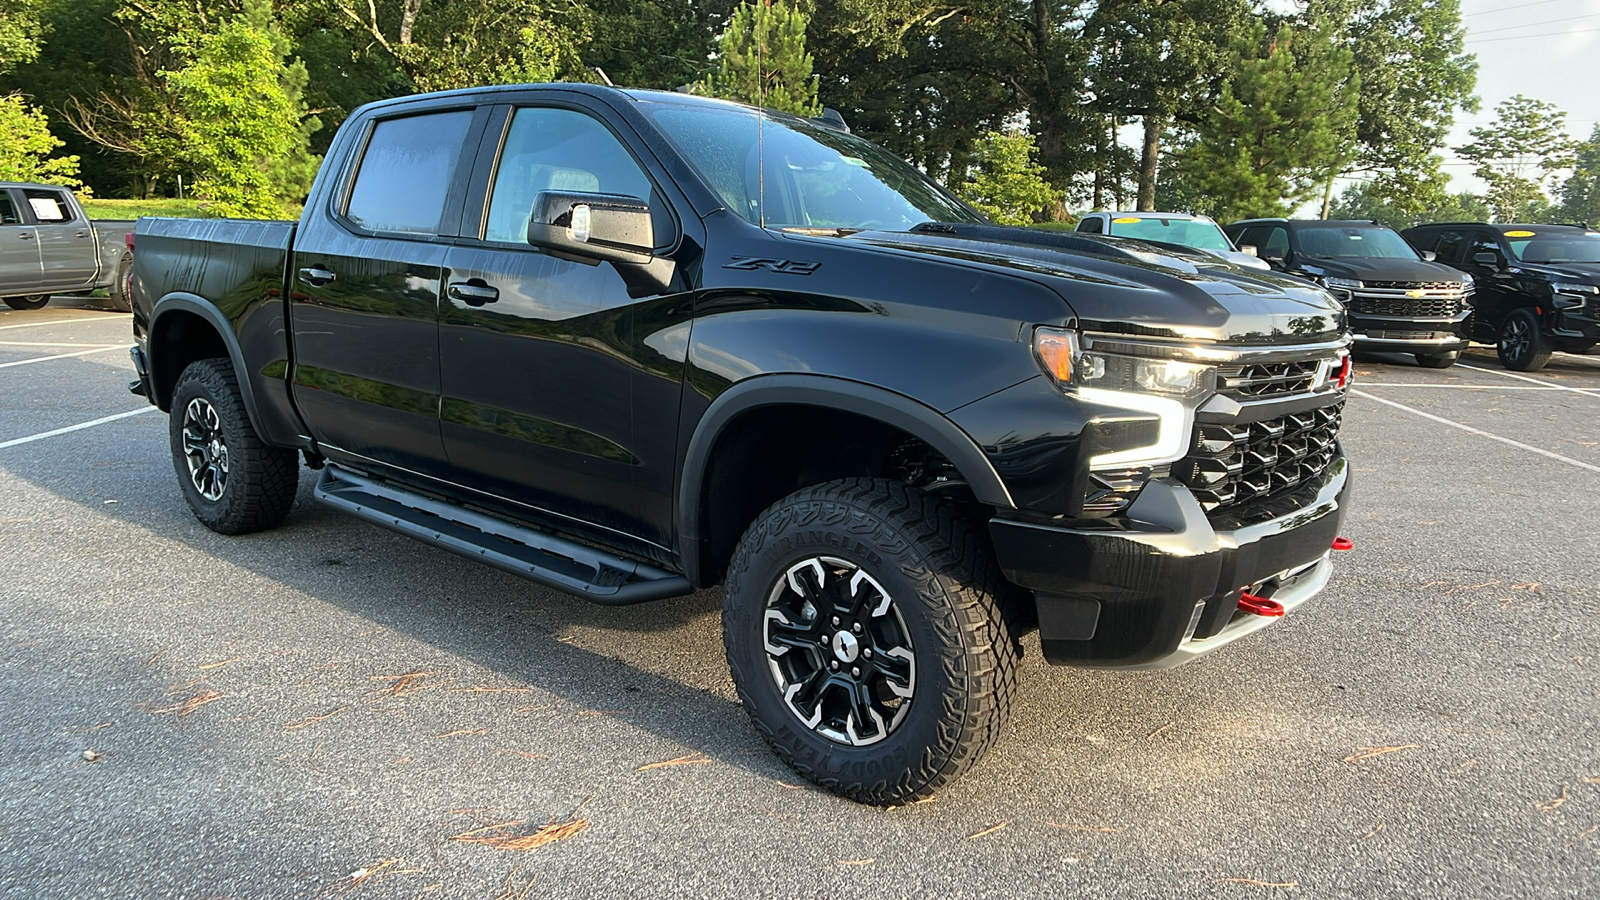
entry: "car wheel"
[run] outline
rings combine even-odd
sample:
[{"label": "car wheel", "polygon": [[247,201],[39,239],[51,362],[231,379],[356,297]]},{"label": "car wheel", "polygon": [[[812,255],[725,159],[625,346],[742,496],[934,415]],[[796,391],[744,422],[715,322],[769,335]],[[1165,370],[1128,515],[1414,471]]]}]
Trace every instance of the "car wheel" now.
[{"label": "car wheel", "polygon": [[847,798],[874,804],[895,804],[926,796],[970,768],[996,740],[1007,718],[1015,687],[1018,647],[1000,606],[1007,587],[986,544],[953,507],[894,481],[856,479],[819,484],[787,497],[766,510],[747,531],[735,551],[725,589],[724,634],[727,655],[738,692],[757,729],[785,762],[806,778]]},{"label": "car wheel", "polygon": [[1500,360],[1507,369],[1527,372],[1538,371],[1546,365],[1552,354],[1549,338],[1543,334],[1538,319],[1530,309],[1523,308],[1514,310],[1506,316],[1499,329],[1497,351]]},{"label": "car wheel", "polygon": [[21,297],[7,297],[2,300],[6,305],[15,310],[32,310],[42,308],[49,302],[50,296],[41,294]]},{"label": "car wheel", "polygon": [[1417,361],[1420,367],[1435,369],[1442,369],[1451,367],[1458,361],[1461,355],[1460,351],[1450,351],[1445,353],[1427,354],[1415,354]]},{"label": "car wheel", "polygon": [[248,419],[233,370],[225,359],[208,359],[191,363],[181,375],[173,393],[169,421],[170,444],[175,469],[185,498],[196,517],[211,530],[224,534],[240,534],[271,528],[281,523],[292,506],[298,482],[298,461],[295,451],[268,446],[262,442]]},{"label": "car wheel", "polygon": [[110,304],[115,310],[122,312],[132,312],[132,294],[131,290],[132,282],[132,253],[124,253],[120,259],[109,290]]}]

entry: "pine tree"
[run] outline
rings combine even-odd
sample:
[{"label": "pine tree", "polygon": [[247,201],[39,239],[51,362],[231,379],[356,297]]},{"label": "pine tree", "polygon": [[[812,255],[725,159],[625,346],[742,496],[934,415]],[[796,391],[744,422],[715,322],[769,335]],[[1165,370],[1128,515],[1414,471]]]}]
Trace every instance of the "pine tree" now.
[{"label": "pine tree", "polygon": [[1033,222],[1034,214],[1046,208],[1058,195],[1045,179],[1045,168],[1034,161],[1036,150],[1032,137],[1025,133],[991,132],[984,137],[976,151],[971,179],[955,187],[958,195],[985,213],[997,223],[1017,225]]},{"label": "pine tree", "polygon": [[782,0],[757,0],[741,4],[734,12],[727,28],[717,43],[721,69],[707,76],[701,87],[709,95],[807,116],[817,116],[821,108],[817,98],[817,86],[812,74],[813,58],[804,45],[808,18],[797,6],[791,6]]}]

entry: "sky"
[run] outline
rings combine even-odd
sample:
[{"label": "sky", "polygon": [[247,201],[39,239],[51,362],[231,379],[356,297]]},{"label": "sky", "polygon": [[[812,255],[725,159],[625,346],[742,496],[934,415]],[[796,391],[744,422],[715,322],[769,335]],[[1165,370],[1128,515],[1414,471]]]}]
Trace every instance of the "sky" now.
[{"label": "sky", "polygon": [[[1478,113],[1457,113],[1456,125],[1445,142],[1450,148],[1471,142],[1469,129],[1490,124],[1495,119],[1494,106],[1518,93],[1554,104],[1567,113],[1567,132],[1575,139],[1587,139],[1600,119],[1600,84],[1593,79],[1600,75],[1600,0],[1462,0],[1462,13],[1466,31],[1466,51],[1476,55],[1479,66],[1476,92],[1482,102]],[[1446,172],[1452,177],[1452,190],[1481,192],[1483,185],[1471,175],[1471,167],[1448,149],[1444,151]]]}]

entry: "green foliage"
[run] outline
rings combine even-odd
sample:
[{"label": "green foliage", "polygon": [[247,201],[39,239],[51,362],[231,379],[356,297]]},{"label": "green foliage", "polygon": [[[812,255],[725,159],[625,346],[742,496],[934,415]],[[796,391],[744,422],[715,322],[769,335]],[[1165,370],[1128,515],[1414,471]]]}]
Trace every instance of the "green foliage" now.
[{"label": "green foliage", "polygon": [[1360,4],[1347,31],[1356,69],[1361,74],[1357,136],[1360,149],[1356,167],[1404,179],[1404,172],[1426,166],[1451,127],[1456,109],[1476,111],[1477,99],[1474,95],[1477,66],[1474,56],[1464,53],[1464,33],[1458,0],[1382,0]]},{"label": "green foliage", "polygon": [[1032,137],[1025,133],[991,132],[985,136],[976,151],[969,180],[954,187],[957,194],[999,224],[1017,225],[1032,223],[1036,214],[1050,205],[1059,195],[1044,177],[1045,169],[1033,160],[1036,150]]},{"label": "green foliage", "polygon": [[[1352,184],[1332,203],[1329,218],[1340,219],[1375,220],[1396,230],[1400,230],[1428,222],[1491,221],[1491,212],[1483,199],[1468,192],[1450,194],[1444,190],[1442,181],[1429,183],[1438,191],[1429,190],[1417,195],[1395,194],[1380,181]],[[1428,197],[1425,203],[1418,203],[1418,197]]]},{"label": "green foliage", "polygon": [[1486,198],[1497,219],[1504,222],[1525,221],[1531,212],[1544,210],[1550,205],[1545,188],[1554,185],[1558,171],[1573,167],[1577,145],[1565,132],[1565,113],[1551,104],[1519,94],[1497,105],[1495,121],[1486,126],[1470,129],[1472,142],[1455,150],[1458,154],[1476,165],[1474,173],[1490,187]]},{"label": "green foliage", "polygon": [[284,201],[302,196],[316,165],[306,154],[308,131],[319,127],[315,120],[304,121],[300,92],[307,78],[303,64],[285,62],[289,42],[275,24],[267,0],[245,0],[245,12],[192,39],[193,62],[165,77],[183,117],[175,124],[183,145],[183,157],[195,175],[194,190],[219,215],[252,218],[277,218],[285,214]]},{"label": "green foliage", "polygon": [[1174,154],[1174,176],[1186,184],[1181,192],[1194,199],[1194,209],[1222,221],[1253,217],[1288,215],[1349,163],[1355,154],[1356,87],[1350,52],[1324,30],[1308,30],[1285,24],[1269,33],[1264,24],[1257,24],[1250,35],[1238,42],[1233,76],[1210,107],[1197,113],[1192,139]]},{"label": "green foliage", "polygon": [[64,143],[51,134],[45,113],[26,104],[25,98],[18,94],[0,97],[0,181],[39,182],[79,187],[79,158],[75,156],[51,156]]},{"label": "green foliage", "polygon": [[689,0],[591,0],[593,40],[581,50],[584,65],[601,69],[617,86],[663,89],[672,89],[700,82],[711,68],[713,17],[708,4]]},{"label": "green foliage", "polygon": [[40,51],[40,41],[49,25],[42,19],[43,0],[0,0],[0,72],[8,72],[37,58]]},{"label": "green foliage", "polygon": [[1563,184],[1560,190],[1561,200],[1558,216],[1562,221],[1589,223],[1600,228],[1600,125],[1596,125],[1588,140],[1579,144],[1575,154],[1574,172]]},{"label": "green foliage", "polygon": [[702,90],[709,95],[807,116],[815,116],[822,110],[817,97],[817,84],[812,75],[814,59],[806,49],[807,15],[798,7],[779,0],[769,3],[759,0],[741,4],[734,12],[717,46],[721,67],[702,82]]}]

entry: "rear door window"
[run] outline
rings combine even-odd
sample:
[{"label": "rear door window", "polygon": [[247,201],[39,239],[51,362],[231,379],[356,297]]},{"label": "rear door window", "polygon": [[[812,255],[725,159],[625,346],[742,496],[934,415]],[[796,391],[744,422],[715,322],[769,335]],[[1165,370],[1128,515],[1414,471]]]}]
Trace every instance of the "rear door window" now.
[{"label": "rear door window", "polygon": [[23,193],[38,224],[56,224],[72,221],[75,217],[70,203],[60,191],[40,189],[24,189]]},{"label": "rear door window", "polygon": [[448,194],[473,116],[472,110],[455,110],[379,121],[368,139],[344,212],[345,218],[356,227],[375,232],[428,235],[438,233]]}]

